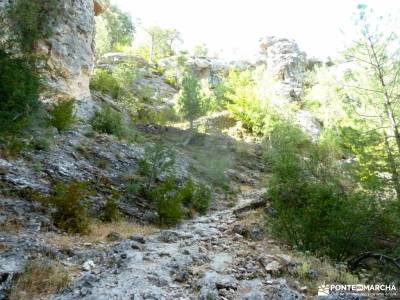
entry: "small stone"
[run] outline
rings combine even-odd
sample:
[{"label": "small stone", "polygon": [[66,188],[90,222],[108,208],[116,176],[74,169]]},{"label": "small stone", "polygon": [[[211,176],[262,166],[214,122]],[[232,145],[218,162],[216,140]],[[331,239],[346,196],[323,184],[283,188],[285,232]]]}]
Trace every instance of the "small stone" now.
[{"label": "small stone", "polygon": [[83,265],[82,268],[85,271],[90,271],[95,267],[95,263],[91,260],[86,261]]},{"label": "small stone", "polygon": [[250,234],[249,233],[248,229],[244,228],[246,227],[240,224],[236,224],[233,228],[233,232],[240,235],[244,237],[246,237]]},{"label": "small stone", "polygon": [[137,234],[135,234],[131,236],[130,237],[129,239],[139,243],[141,244],[145,244],[146,242],[145,238],[141,235]]},{"label": "small stone", "polygon": [[131,247],[133,250],[137,250],[142,251],[143,249],[142,245],[136,242],[132,242]]},{"label": "small stone", "polygon": [[168,230],[164,230],[166,231],[163,231],[159,238],[160,240],[161,241],[167,243],[173,243],[177,241],[178,241],[179,238],[178,233]]},{"label": "small stone", "polygon": [[184,271],[177,273],[175,277],[175,281],[182,283],[182,282],[186,282],[189,278],[189,273],[187,271]]},{"label": "small stone", "polygon": [[257,226],[255,226],[250,230],[249,235],[250,239],[257,241],[262,240],[263,234],[263,230]]}]

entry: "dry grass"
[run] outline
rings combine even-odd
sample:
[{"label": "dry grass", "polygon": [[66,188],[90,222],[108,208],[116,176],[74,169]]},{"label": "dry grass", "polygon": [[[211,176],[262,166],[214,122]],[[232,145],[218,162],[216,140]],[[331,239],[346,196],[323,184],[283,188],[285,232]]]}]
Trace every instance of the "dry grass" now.
[{"label": "dry grass", "polygon": [[[302,285],[306,285],[309,289],[309,293],[315,295],[319,285],[327,283],[328,284],[353,284],[360,283],[360,279],[347,271],[345,265],[334,265],[334,263],[326,259],[321,259],[314,256],[299,252],[290,253],[296,263],[296,265],[292,274],[293,278],[300,281]],[[315,276],[311,276],[314,272]]]},{"label": "dry grass", "polygon": [[9,297],[10,300],[27,300],[41,298],[55,293],[66,287],[70,280],[67,270],[60,264],[56,262],[48,263],[38,260],[28,262],[23,273],[18,277],[14,285],[11,289]]},{"label": "dry grass", "polygon": [[154,233],[160,230],[156,227],[148,225],[141,225],[123,220],[110,223],[103,223],[96,221],[92,222],[90,226],[90,232],[85,235],[80,235],[58,234],[50,233],[45,236],[45,241],[55,246],[60,249],[70,249],[78,245],[88,243],[95,243],[107,242],[107,237],[111,232],[115,232],[119,233],[122,237],[127,238],[133,234],[141,234],[146,236]]},{"label": "dry grass", "polygon": [[240,224],[244,225],[245,226],[250,226],[256,224],[262,227],[265,222],[265,214],[263,210],[264,209],[255,209],[257,210],[252,210],[245,212],[239,216]]},{"label": "dry grass", "polygon": [[107,240],[106,238],[109,233],[114,232],[119,233],[122,237],[126,238],[133,234],[151,235],[159,230],[157,227],[149,225],[142,225],[122,220],[123,221],[119,221],[110,223],[104,223],[96,222],[92,223],[90,227],[91,231],[85,238],[92,242],[103,242]]},{"label": "dry grass", "polygon": [[10,250],[10,246],[5,244],[0,243],[0,254],[1,252],[5,252],[9,250]]},{"label": "dry grass", "polygon": [[0,223],[0,231],[10,233],[16,233],[20,232],[23,226],[20,220],[14,217],[9,217],[2,223]]}]

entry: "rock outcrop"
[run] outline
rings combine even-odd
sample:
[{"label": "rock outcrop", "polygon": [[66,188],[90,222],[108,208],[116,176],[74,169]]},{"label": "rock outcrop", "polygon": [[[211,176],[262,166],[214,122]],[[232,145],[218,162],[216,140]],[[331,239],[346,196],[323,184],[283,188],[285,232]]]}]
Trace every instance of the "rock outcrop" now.
[{"label": "rock outcrop", "polygon": [[[89,106],[92,106],[89,86],[89,82],[94,63],[94,40],[95,26],[94,17],[105,11],[109,5],[109,0],[68,0],[60,2],[60,8],[57,12],[57,16],[52,16],[50,11],[52,31],[51,37],[46,40],[39,41],[37,47],[38,53],[43,55],[46,59],[46,63],[44,67],[46,80],[46,84],[50,89],[54,93],[49,97],[51,101],[59,97],[63,97],[76,98],[78,105],[78,115],[83,117],[90,111]],[[3,9],[10,2],[7,0],[0,0],[0,8]]]},{"label": "rock outcrop", "polygon": [[84,117],[91,109],[92,103],[89,87],[89,83],[94,63],[94,37],[95,27],[94,16],[99,14],[105,10],[109,4],[109,0],[79,0],[73,1],[69,0],[62,3],[63,7],[62,11],[63,15],[58,17],[53,29],[53,34],[48,40],[40,42],[39,51],[47,56],[47,82],[50,88],[59,94],[76,99],[77,101],[78,116]]},{"label": "rock outcrop", "polygon": [[94,11],[96,16],[97,16],[101,14],[105,11],[106,11],[110,4],[109,0],[94,0]]},{"label": "rock outcrop", "polygon": [[296,42],[288,39],[269,36],[261,39],[261,53],[266,56],[267,70],[267,74],[277,83],[273,85],[274,93],[278,99],[278,100],[286,102],[295,101],[299,99],[303,93],[302,82],[304,77],[306,64],[307,62],[305,53],[301,52]]},{"label": "rock outcrop", "polygon": [[[218,82],[220,74],[226,74],[229,70],[233,68],[241,70],[244,70],[248,68],[253,67],[252,63],[247,61],[226,61],[221,59],[201,57],[192,56],[187,58],[185,62],[185,66],[189,68],[196,76],[202,80],[207,80],[209,83],[214,84]],[[179,65],[179,60],[177,56],[166,58],[158,61],[158,65],[167,70],[175,70],[177,79],[181,78],[183,74],[180,70]]]}]

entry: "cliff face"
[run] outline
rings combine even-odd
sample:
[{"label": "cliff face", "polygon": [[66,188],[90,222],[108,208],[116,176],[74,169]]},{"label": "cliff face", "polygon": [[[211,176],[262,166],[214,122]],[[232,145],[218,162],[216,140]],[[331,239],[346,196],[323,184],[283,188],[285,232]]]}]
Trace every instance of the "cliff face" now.
[{"label": "cliff face", "polygon": [[266,57],[267,71],[268,75],[275,80],[274,92],[279,102],[296,101],[302,96],[303,90],[302,85],[304,77],[306,62],[306,54],[300,50],[296,42],[293,40],[271,36],[261,39],[261,54]]},{"label": "cliff face", "polygon": [[[52,35],[49,39],[38,42],[38,52],[46,57],[45,73],[46,83],[50,89],[55,92],[56,96],[65,96],[76,99],[78,103],[78,115],[84,116],[91,102],[89,86],[89,82],[94,62],[94,43],[95,27],[94,16],[102,13],[109,7],[109,0],[66,0],[60,2],[60,15],[54,16],[52,23]],[[7,0],[0,0],[0,7],[2,7],[10,1]]]},{"label": "cliff face", "polygon": [[60,94],[76,99],[77,103],[78,115],[84,117],[86,112],[90,111],[88,106],[92,106],[89,87],[89,82],[94,63],[94,43],[95,27],[94,16],[100,14],[106,10],[109,5],[108,0],[68,0],[62,2],[63,8],[63,15],[58,17],[53,29],[53,36],[48,40],[42,41],[39,46],[39,51],[47,56],[47,84],[55,91]]}]

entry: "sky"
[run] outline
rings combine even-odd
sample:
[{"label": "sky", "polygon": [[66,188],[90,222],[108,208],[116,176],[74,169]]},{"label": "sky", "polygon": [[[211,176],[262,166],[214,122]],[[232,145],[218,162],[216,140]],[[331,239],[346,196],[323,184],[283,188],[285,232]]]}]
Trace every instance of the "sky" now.
[{"label": "sky", "polygon": [[111,1],[132,16],[137,24],[140,20],[137,43],[144,37],[140,28],[155,25],[167,28],[177,28],[181,33],[184,41],[183,48],[192,49],[196,44],[205,43],[208,47],[211,53],[224,51],[224,56],[235,59],[248,58],[258,53],[260,37],[272,35],[288,38],[295,39],[299,45],[300,49],[306,52],[309,57],[317,57],[323,59],[329,56],[334,57],[346,41],[346,32],[351,28],[352,18],[358,4],[362,3],[366,4],[376,12],[383,15],[400,12],[400,0],[257,0],[115,0]]}]

